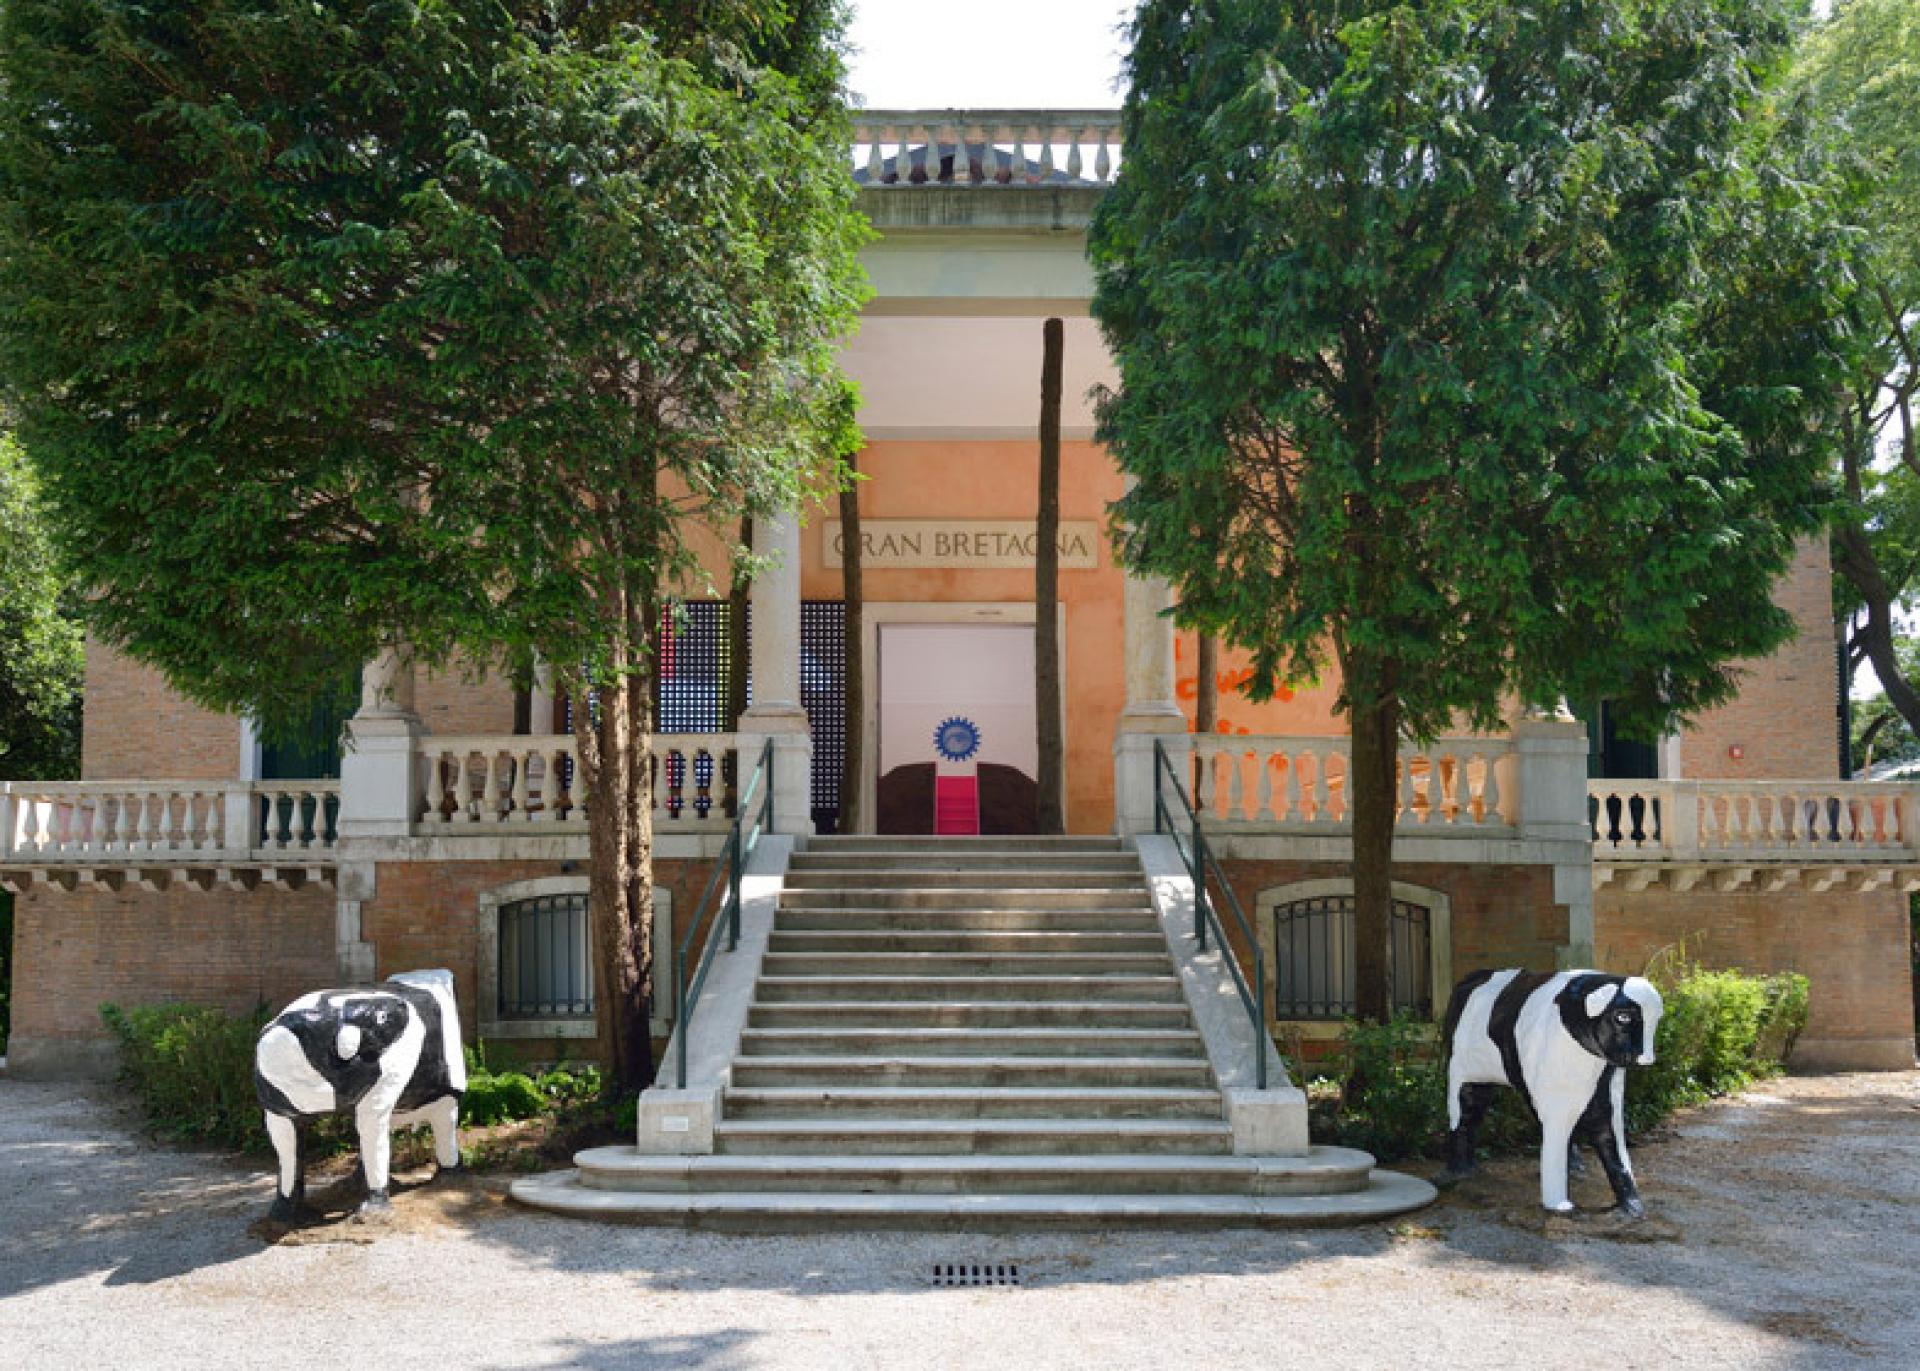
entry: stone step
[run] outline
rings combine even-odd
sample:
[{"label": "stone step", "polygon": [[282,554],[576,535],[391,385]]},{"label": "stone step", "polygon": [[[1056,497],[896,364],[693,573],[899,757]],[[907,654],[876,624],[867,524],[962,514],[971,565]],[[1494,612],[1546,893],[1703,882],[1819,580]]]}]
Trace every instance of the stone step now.
[{"label": "stone step", "polygon": [[1180,983],[1175,975],[1075,975],[945,976],[903,974],[874,976],[761,976],[756,988],[756,997],[763,1002],[786,1002],[798,1000],[892,1000],[930,1002],[993,1000],[1055,1001],[1079,998],[1185,1003]]},{"label": "stone step", "polygon": [[817,849],[794,853],[790,860],[788,872],[927,870],[950,873],[983,872],[1003,873],[1012,867],[1024,872],[1095,871],[1140,878],[1143,872],[1137,855],[1121,851],[1033,851],[1013,853],[1002,851],[966,852],[946,850],[858,851]]},{"label": "stone step", "polygon": [[820,930],[825,931],[983,931],[1036,932],[1059,931],[1142,932],[1157,934],[1161,925],[1151,908],[1109,910],[916,910],[888,909],[870,910],[818,909],[780,910],[774,924],[778,931]]},{"label": "stone step", "polygon": [[839,1087],[729,1087],[724,1094],[723,1119],[774,1119],[818,1121],[860,1117],[967,1119],[1037,1118],[1112,1119],[1223,1118],[1223,1104],[1218,1090],[1151,1087],[920,1087],[873,1086]]},{"label": "stone step", "polygon": [[966,837],[934,837],[926,835],[832,835],[806,838],[802,852],[809,855],[848,852],[885,852],[920,851],[945,855],[1004,854],[1030,855],[1051,852],[1091,852],[1116,853],[1128,850],[1120,837],[1095,835],[1067,836],[1009,835]]},{"label": "stone step", "polygon": [[683,1190],[895,1194],[1208,1194],[1290,1196],[1355,1194],[1367,1190],[1374,1161],[1368,1153],[1348,1148],[1316,1146],[1304,1157],[1251,1157],[1231,1155],[1105,1154],[1077,1158],[1054,1155],[773,1156],[752,1154],[648,1155],[628,1145],[587,1149],[574,1158],[582,1185],[603,1191],[666,1192]]},{"label": "stone step", "polygon": [[762,960],[763,976],[771,978],[906,976],[944,977],[1047,976],[1147,976],[1173,972],[1171,959],[1164,945],[1149,953],[997,952],[767,952]]},{"label": "stone step", "polygon": [[779,1003],[754,1002],[749,1011],[748,1025],[763,1028],[839,1027],[971,1027],[975,1028],[1068,1026],[1085,1029],[1126,1028],[1191,1028],[1191,1015],[1184,1004],[1165,1002],[1086,1001],[1044,1002],[998,1001],[953,1001],[937,1003],[902,1001],[800,1001]]},{"label": "stone step", "polygon": [[1436,1194],[1429,1183],[1394,1172],[1376,1171],[1365,1190],[1346,1194],[1287,1196],[1185,1194],[881,1193],[823,1193],[807,1191],[635,1191],[588,1188],[573,1170],[516,1180],[510,1192],[517,1202],[558,1214],[603,1221],[739,1232],[816,1232],[834,1230],[1031,1231],[1042,1229],[1109,1231],[1116,1228],[1215,1229],[1226,1227],[1307,1228],[1359,1223],[1400,1215],[1430,1204]]},{"label": "stone step", "polygon": [[1105,930],[934,930],[788,929],[776,926],[770,937],[769,951],[776,953],[1054,953],[1153,954],[1165,959],[1168,954],[1163,934],[1156,928],[1133,932]]},{"label": "stone step", "polygon": [[1139,888],[1144,878],[1137,867],[1133,870],[1034,870],[1023,861],[1016,872],[1001,868],[948,871],[921,869],[867,870],[789,870],[784,881],[785,890],[891,889],[997,891],[1011,883],[1027,889],[1065,890]]},{"label": "stone step", "polygon": [[839,887],[827,889],[783,889],[780,910],[821,909],[1006,910],[1044,909],[1095,910],[1151,910],[1149,894],[1141,884],[1065,889],[1030,888],[1011,876],[1008,884],[992,888],[952,889],[866,887]]},{"label": "stone step", "polygon": [[1211,1067],[1203,1058],[1162,1056],[1000,1056],[996,1057],[908,1056],[888,1053],[883,1044],[874,1055],[806,1055],[738,1057],[731,1067],[731,1083],[736,1086],[797,1086],[882,1085],[998,1087],[1023,1085],[1074,1088],[1090,1086],[1153,1086],[1201,1088],[1215,1085]]},{"label": "stone step", "polygon": [[825,1155],[1022,1154],[1091,1155],[1117,1153],[1229,1154],[1232,1131],[1224,1121],[1189,1119],[901,1119],[870,1117],[844,1121],[722,1120],[714,1125],[716,1153],[794,1156]]},{"label": "stone step", "polygon": [[1127,1029],[1059,1027],[1017,1028],[888,1028],[749,1028],[743,1029],[739,1056],[809,1056],[847,1054],[869,1056],[881,1051],[901,1057],[926,1056],[985,1057],[1031,1055],[1054,1057],[1168,1056],[1204,1059],[1204,1044],[1198,1033],[1190,1029],[1154,1028]]}]

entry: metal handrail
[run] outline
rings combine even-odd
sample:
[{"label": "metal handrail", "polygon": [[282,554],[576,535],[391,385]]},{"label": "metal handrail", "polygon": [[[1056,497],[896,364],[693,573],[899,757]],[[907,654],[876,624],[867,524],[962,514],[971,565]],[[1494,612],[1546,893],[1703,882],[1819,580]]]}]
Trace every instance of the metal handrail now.
[{"label": "metal handrail", "polygon": [[[743,786],[727,838],[680,944],[675,961],[676,972],[675,1019],[677,1045],[677,1077],[679,1089],[687,1087],[688,1073],[687,1054],[691,1019],[713,960],[723,922],[727,930],[727,949],[733,951],[739,942],[744,870],[759,839],[772,828],[774,744],[767,738],[751,775]],[[713,902],[723,874],[726,878],[726,898],[712,921],[706,943],[689,982],[688,957],[694,937]],[[754,804],[758,788],[759,812],[750,828],[743,827]]]},{"label": "metal handrail", "polygon": [[[1257,1088],[1267,1088],[1267,1036],[1261,1009],[1265,1001],[1265,961],[1256,932],[1249,923],[1229,881],[1213,855],[1197,812],[1189,801],[1161,740],[1155,739],[1154,816],[1156,834],[1165,832],[1171,835],[1193,882],[1195,895],[1194,936],[1202,952],[1206,950],[1208,924],[1212,925],[1222,956],[1253,1026]],[[1250,989],[1226,936],[1208,892],[1207,876],[1209,872],[1216,878],[1251,953],[1255,983]],[[1166,806],[1162,777],[1170,783],[1188,824],[1189,846],[1182,847],[1173,812]]]}]

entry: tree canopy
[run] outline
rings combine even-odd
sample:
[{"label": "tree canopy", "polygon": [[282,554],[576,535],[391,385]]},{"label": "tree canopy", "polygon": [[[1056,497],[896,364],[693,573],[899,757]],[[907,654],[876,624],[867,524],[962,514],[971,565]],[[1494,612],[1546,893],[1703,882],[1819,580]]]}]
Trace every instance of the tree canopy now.
[{"label": "tree canopy", "polygon": [[1816,418],[1842,365],[1836,338],[1846,242],[1821,182],[1804,177],[1776,89],[1792,35],[1789,6],[1769,0],[1608,0],[1516,6],[1500,0],[1146,0],[1134,23],[1122,173],[1094,219],[1095,312],[1115,353],[1121,384],[1100,406],[1101,433],[1136,484],[1115,510],[1125,560],[1175,583],[1181,622],[1251,650],[1256,696],[1335,666],[1351,725],[1360,1012],[1384,1010],[1384,936],[1397,740],[1461,725],[1495,726],[1514,701],[1603,698],[1644,733],[1728,698],[1736,686],[1728,662],[1769,652],[1792,628],[1769,594],[1799,538],[1819,526],[1827,450]]},{"label": "tree canopy", "polygon": [[1909,732],[1920,728],[1920,689],[1902,642],[1897,607],[1910,598],[1920,570],[1920,437],[1915,421],[1920,404],[1920,11],[1905,0],[1841,0],[1824,19],[1809,26],[1800,46],[1793,75],[1853,200],[1853,211],[1863,229],[1856,243],[1856,270],[1864,284],[1851,310],[1856,366],[1838,392],[1833,423],[1841,438],[1840,467],[1846,500],[1834,530],[1834,564],[1844,579],[1839,609],[1848,622],[1849,667],[1870,659]]},{"label": "tree canopy", "polygon": [[0,431],[0,577],[0,779],[67,779],[80,774],[80,689],[84,668],[83,644],[75,600],[68,586],[44,523],[33,472],[12,436]]},{"label": "tree canopy", "polygon": [[646,975],[650,887],[649,650],[662,587],[699,570],[682,532],[690,522],[732,529],[741,513],[794,505],[852,442],[850,395],[833,356],[864,289],[853,252],[864,234],[845,161],[836,2],[567,4],[224,1],[132,5],[115,0],[18,0],[0,13],[0,366],[103,637],[148,662],[197,702],[252,711],[270,727],[298,721],[342,676],[397,641],[425,662],[545,658],[562,689],[601,698],[581,741],[593,829],[598,950],[632,963],[595,981],[636,1000]]}]

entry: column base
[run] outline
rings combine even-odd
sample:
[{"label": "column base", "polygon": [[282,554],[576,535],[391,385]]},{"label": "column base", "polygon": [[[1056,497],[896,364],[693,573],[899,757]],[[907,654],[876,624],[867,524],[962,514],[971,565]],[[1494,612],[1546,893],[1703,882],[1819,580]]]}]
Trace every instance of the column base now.
[{"label": "column base", "polygon": [[752,710],[741,718],[737,739],[742,790],[750,780],[767,741],[773,741],[773,832],[809,836],[814,830],[811,808],[813,744],[803,711],[799,716],[799,729],[792,728],[790,718],[782,715],[757,715]]}]

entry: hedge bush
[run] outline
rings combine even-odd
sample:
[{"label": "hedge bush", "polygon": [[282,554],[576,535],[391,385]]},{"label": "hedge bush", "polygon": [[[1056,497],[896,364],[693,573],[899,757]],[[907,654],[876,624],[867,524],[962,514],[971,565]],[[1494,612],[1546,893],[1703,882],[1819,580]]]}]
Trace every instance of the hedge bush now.
[{"label": "hedge bush", "polygon": [[[119,1043],[122,1063],[120,1078],[138,1099],[150,1129],[158,1136],[178,1142],[210,1144],[244,1152],[271,1151],[253,1081],[255,1044],[270,1015],[265,1004],[244,1016],[209,1007],[181,1004],[121,1008],[110,1004],[101,1007],[102,1016]],[[494,1073],[485,1066],[484,1054],[468,1048],[469,1081],[461,1112],[462,1126],[481,1127],[588,1107],[600,1097],[603,1080],[592,1065],[558,1068],[533,1076],[517,1071]],[[334,1151],[355,1142],[351,1119],[319,1120],[309,1137],[316,1152]]]},{"label": "hedge bush", "polygon": [[244,1017],[206,1006],[175,1004],[123,1008],[109,1004],[101,1006],[101,1015],[119,1043],[122,1063],[120,1078],[134,1093],[154,1134],[175,1141],[212,1144],[240,1151],[258,1152],[270,1149],[253,1081],[254,1046],[269,1013],[263,1004]]},{"label": "hedge bush", "polygon": [[[1656,1034],[1656,1062],[1627,1072],[1627,1120],[1630,1131],[1645,1132],[1682,1107],[1740,1090],[1761,1077],[1777,1074],[1805,1024],[1808,1010],[1808,979],[1797,973],[1755,976],[1673,962],[1650,968],[1666,1007]],[[1384,1162],[1441,1157],[1447,1128],[1446,1070],[1431,1026],[1403,1012],[1386,1024],[1347,1024],[1329,1074],[1309,1084],[1314,1138],[1368,1151]],[[1479,1136],[1483,1153],[1530,1152],[1538,1148],[1538,1127],[1516,1091],[1499,1090]]]}]

